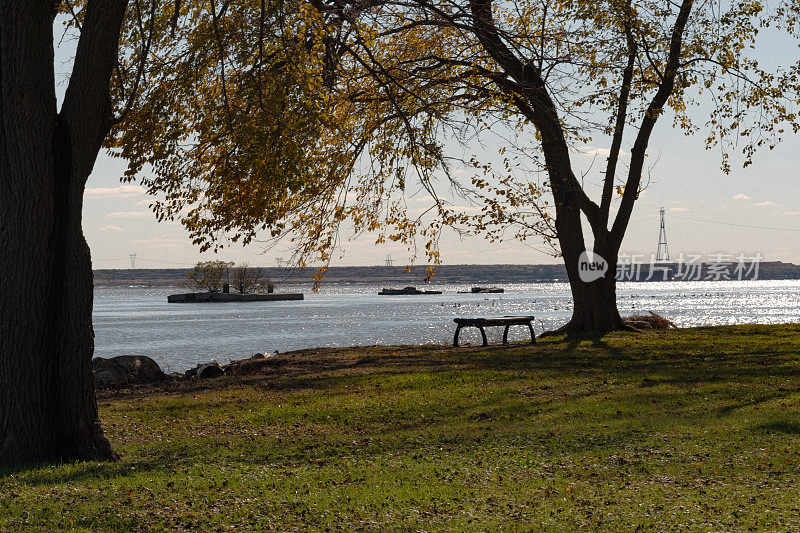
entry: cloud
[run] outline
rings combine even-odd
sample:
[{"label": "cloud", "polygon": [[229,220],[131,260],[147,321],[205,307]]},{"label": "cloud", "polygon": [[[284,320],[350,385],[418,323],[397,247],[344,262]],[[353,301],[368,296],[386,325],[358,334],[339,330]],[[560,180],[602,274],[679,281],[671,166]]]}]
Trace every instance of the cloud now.
[{"label": "cloud", "polygon": [[132,240],[130,244],[134,244],[154,248],[159,248],[173,251],[184,247],[189,241],[185,238],[178,238],[156,237],[154,238]]},{"label": "cloud", "polygon": [[792,216],[796,216],[800,215],[800,211],[787,211],[783,213],[785,214],[783,215]]},{"label": "cloud", "polygon": [[156,238],[142,239],[131,240],[131,244],[156,245],[170,245],[185,244],[189,241],[185,238],[154,237]]},{"label": "cloud", "polygon": [[99,231],[104,232],[118,232],[123,231],[123,229],[117,226],[112,225],[108,225],[103,227],[99,228]]},{"label": "cloud", "polygon": [[[590,146],[585,146],[577,149],[583,155],[594,157],[608,157],[610,154],[610,149],[605,148],[601,148]],[[619,155],[624,157],[630,155],[624,149],[620,149]]]},{"label": "cloud", "polygon": [[688,212],[689,210],[688,208],[682,207],[673,207],[668,210],[671,212]]},{"label": "cloud", "polygon": [[122,198],[142,195],[146,193],[146,190],[142,187],[138,185],[121,185],[117,187],[107,188],[87,188],[84,192],[84,197],[89,198]]},{"label": "cloud", "polygon": [[149,198],[145,199],[139,200],[134,203],[134,205],[139,206],[147,206],[149,207],[153,202],[154,204],[155,200],[151,198]]},{"label": "cloud", "polygon": [[429,194],[418,197],[415,197],[410,199],[409,201],[429,204],[434,202],[435,201],[434,197]]},{"label": "cloud", "polygon": [[457,213],[474,214],[480,213],[482,211],[482,207],[479,205],[448,205],[447,208]]},{"label": "cloud", "polygon": [[133,218],[143,218],[153,216],[153,214],[149,211],[121,211],[117,212],[113,212],[106,215],[107,217],[112,218],[120,218],[124,219]]},{"label": "cloud", "polygon": [[[769,201],[762,201],[757,203],[753,204],[754,206],[759,207],[778,207],[779,204]],[[754,198],[743,193],[739,193],[732,197],[733,200],[750,201]]]}]

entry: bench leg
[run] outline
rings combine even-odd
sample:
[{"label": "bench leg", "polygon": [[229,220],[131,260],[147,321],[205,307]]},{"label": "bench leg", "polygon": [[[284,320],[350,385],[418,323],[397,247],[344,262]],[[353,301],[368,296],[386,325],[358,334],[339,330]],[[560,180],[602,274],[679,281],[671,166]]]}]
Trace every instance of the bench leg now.
[{"label": "bench leg", "polygon": [[510,325],[506,325],[504,329],[502,344],[507,344],[507,339]]},{"label": "bench leg", "polygon": [[530,321],[528,324],[528,325],[531,335],[531,344],[536,344],[536,339],[534,329]]},{"label": "bench leg", "polygon": [[488,346],[488,343],[486,334],[484,329],[481,325],[479,328],[481,333],[483,342],[483,346]]},{"label": "bench leg", "polygon": [[459,345],[459,334],[462,327],[461,325],[458,325],[455,332],[454,337],[453,343],[453,347],[458,347]]}]

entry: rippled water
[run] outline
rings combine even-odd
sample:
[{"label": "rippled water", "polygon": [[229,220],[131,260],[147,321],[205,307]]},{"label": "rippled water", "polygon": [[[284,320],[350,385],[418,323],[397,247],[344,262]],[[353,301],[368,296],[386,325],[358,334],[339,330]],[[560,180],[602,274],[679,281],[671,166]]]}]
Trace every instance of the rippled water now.
[{"label": "rippled water", "polygon": [[[572,309],[568,285],[563,283],[505,285],[505,294],[457,294],[470,287],[459,285],[431,286],[427,288],[444,291],[442,295],[412,296],[378,296],[379,286],[326,286],[316,294],[304,287],[305,301],[231,303],[167,304],[167,295],[181,290],[162,288],[95,288],[94,316],[96,356],[106,357],[125,354],[149,355],[170,371],[181,371],[203,361],[248,357],[257,352],[289,351],[302,348],[386,344],[447,344],[452,342],[453,317],[519,315],[536,315],[536,333],[564,324]],[[695,282],[621,283],[618,289],[619,308],[623,315],[653,311],[668,317],[681,326],[747,323],[800,322],[800,281],[744,281],[740,282]],[[462,341],[478,343],[478,331],[468,327],[462,335]],[[528,333],[525,327],[511,328],[510,339],[524,339]],[[489,328],[490,342],[499,340],[502,328]]]}]

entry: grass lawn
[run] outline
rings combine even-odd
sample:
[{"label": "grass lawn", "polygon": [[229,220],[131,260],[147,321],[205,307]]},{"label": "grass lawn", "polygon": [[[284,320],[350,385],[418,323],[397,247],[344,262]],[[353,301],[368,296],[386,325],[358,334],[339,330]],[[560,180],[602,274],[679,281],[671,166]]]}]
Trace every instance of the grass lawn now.
[{"label": "grass lawn", "polygon": [[77,463],[0,472],[0,530],[169,530],[236,531],[411,530],[417,531],[510,530],[733,530],[800,531],[800,325],[698,328],[637,334],[621,333],[581,341],[550,338],[537,344],[487,348],[391,347],[313,350],[288,354],[265,364],[259,373],[100,394],[99,401],[105,432],[122,458],[118,463]]}]

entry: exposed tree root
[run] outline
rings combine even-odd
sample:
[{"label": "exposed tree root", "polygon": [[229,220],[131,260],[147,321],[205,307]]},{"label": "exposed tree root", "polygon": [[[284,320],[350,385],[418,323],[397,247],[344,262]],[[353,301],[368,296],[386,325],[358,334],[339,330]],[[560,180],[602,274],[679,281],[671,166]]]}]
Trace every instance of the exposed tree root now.
[{"label": "exposed tree root", "polygon": [[576,336],[597,335],[601,335],[615,331],[624,331],[640,333],[642,330],[626,322],[626,319],[622,319],[616,324],[607,328],[597,329],[590,329],[585,327],[573,319],[555,330],[545,331],[536,338],[545,338],[557,335],[565,334],[569,337]]}]

